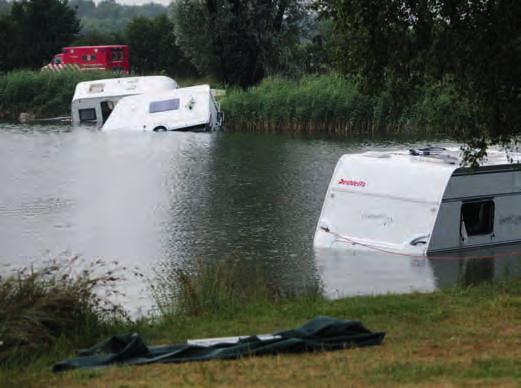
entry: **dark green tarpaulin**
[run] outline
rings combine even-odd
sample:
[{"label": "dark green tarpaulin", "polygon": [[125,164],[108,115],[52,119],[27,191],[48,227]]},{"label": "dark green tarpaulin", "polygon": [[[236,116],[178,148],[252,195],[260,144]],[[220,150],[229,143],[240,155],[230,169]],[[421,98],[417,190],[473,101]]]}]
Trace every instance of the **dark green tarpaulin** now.
[{"label": "dark green tarpaulin", "polygon": [[88,368],[106,366],[118,364],[137,365],[153,363],[174,363],[220,359],[233,359],[245,356],[270,355],[284,353],[293,353],[315,351],[335,350],[358,346],[380,345],[386,333],[380,332],[372,332],[367,329],[358,321],[341,320],[329,317],[317,317],[297,329],[273,333],[274,338],[264,339],[254,336],[244,338],[235,343],[218,343],[211,346],[204,346],[186,343],[173,345],[148,347],[138,334],[123,335],[115,336],[88,349],[79,351],[79,356],[56,363],[53,368],[54,373],[77,368]]}]

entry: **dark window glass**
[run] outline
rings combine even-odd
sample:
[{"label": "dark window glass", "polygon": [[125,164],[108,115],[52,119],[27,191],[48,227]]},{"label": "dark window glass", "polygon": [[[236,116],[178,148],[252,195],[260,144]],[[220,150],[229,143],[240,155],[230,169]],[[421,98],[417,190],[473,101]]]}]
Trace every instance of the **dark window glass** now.
[{"label": "dark window glass", "polygon": [[80,122],[87,121],[96,121],[96,112],[94,108],[91,108],[87,109],[80,109],[79,112]]},{"label": "dark window glass", "polygon": [[123,58],[123,50],[121,49],[113,49],[111,53],[111,59],[114,61],[122,60]]},{"label": "dark window glass", "polygon": [[461,222],[462,226],[461,230],[463,239],[465,236],[465,231],[467,236],[484,235],[490,234],[493,232],[494,222],[494,202],[491,200],[486,200],[484,201],[479,201],[463,203],[461,209]]},{"label": "dark window glass", "polygon": [[96,60],[96,56],[95,55],[91,55],[90,58],[91,61],[95,61]]},{"label": "dark window glass", "polygon": [[101,102],[101,110],[103,123],[105,123],[114,108],[114,102],[109,100],[110,101],[105,101]]},{"label": "dark window glass", "polygon": [[151,102],[149,108],[149,113],[163,112],[166,111],[175,110],[179,109],[179,99],[175,98],[177,99],[173,99],[160,101]]},{"label": "dark window glass", "polygon": [[87,55],[82,55],[82,59],[83,61],[87,61],[88,59]]}]

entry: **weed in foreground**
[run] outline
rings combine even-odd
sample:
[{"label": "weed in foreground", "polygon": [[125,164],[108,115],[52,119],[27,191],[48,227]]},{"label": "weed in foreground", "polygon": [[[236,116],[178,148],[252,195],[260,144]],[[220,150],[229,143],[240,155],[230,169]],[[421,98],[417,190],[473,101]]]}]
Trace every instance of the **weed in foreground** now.
[{"label": "weed in foreground", "polygon": [[242,258],[237,253],[216,262],[206,262],[202,260],[197,260],[191,265],[174,264],[159,271],[151,285],[152,294],[162,316],[195,316],[207,314],[225,315],[234,313],[248,305],[270,304],[297,298],[321,298],[322,293],[320,287],[309,287],[296,294],[289,294],[276,284],[260,266],[250,263]]},{"label": "weed in foreground", "polygon": [[116,262],[108,263],[101,260],[92,261],[88,263],[78,257],[67,259],[54,259],[37,268],[29,267],[13,271],[0,277],[0,361],[21,356],[38,355],[51,348],[61,341],[77,344],[88,342],[96,339],[112,325],[128,320],[127,314],[121,306],[111,300],[119,292],[115,285],[123,278],[119,275]]}]

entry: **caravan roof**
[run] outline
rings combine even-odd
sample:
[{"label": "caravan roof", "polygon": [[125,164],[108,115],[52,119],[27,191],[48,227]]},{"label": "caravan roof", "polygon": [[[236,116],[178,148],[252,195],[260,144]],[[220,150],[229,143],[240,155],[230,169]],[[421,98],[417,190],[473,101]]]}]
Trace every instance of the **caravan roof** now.
[{"label": "caravan roof", "polygon": [[165,76],[143,76],[141,77],[132,77],[105,79],[81,82],[76,85],[73,101],[80,99],[86,99],[124,96],[131,95],[140,94],[148,92],[158,92],[176,89],[178,86],[175,80]]}]

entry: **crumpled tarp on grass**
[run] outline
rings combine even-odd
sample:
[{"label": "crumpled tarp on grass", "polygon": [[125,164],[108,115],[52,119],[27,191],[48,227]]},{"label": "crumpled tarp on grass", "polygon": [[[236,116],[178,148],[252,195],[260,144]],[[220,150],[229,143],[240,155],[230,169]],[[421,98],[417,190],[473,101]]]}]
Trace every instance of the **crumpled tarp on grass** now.
[{"label": "crumpled tarp on grass", "polygon": [[148,347],[138,334],[122,335],[114,336],[90,348],[78,352],[78,357],[69,359],[56,363],[53,367],[54,373],[78,368],[89,368],[107,366],[119,364],[134,365],[157,363],[175,363],[221,359],[234,359],[247,356],[274,355],[284,353],[293,353],[336,350],[355,347],[378,345],[384,340],[385,332],[372,332],[365,328],[361,322],[319,316],[296,329],[279,332],[272,335],[276,338],[260,338],[256,336],[246,337],[234,343],[225,342],[207,346],[186,343],[173,345]]}]

